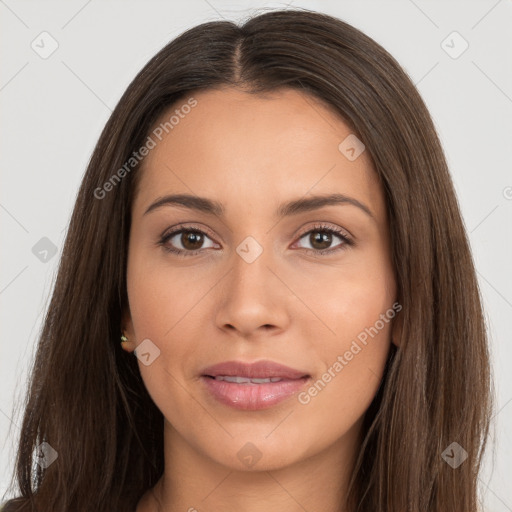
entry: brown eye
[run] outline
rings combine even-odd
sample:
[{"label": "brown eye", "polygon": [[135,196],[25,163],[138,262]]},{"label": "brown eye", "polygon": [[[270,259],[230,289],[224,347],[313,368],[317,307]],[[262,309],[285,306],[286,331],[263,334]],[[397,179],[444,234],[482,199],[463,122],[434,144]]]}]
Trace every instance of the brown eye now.
[{"label": "brown eye", "polygon": [[[307,252],[316,255],[331,254],[354,245],[354,243],[351,238],[339,229],[334,229],[330,227],[318,225],[304,233],[299,240],[306,240],[310,247],[303,247]],[[336,238],[342,242],[332,247],[332,245]]]},{"label": "brown eye", "polygon": [[204,242],[204,237],[202,233],[194,231],[182,231],[181,234],[180,241],[183,247],[188,250],[196,250],[201,248],[201,246]]},{"label": "brown eye", "polygon": [[332,234],[325,231],[311,231],[309,239],[310,243],[314,249],[320,250],[324,250],[330,248],[332,242],[332,238],[333,238]]},{"label": "brown eye", "polygon": [[[187,256],[195,255],[199,253],[204,249],[214,247],[214,243],[208,235],[201,230],[196,228],[185,228],[182,227],[164,235],[159,242],[159,243],[166,251],[180,255]],[[205,245],[209,239],[210,245]]]}]

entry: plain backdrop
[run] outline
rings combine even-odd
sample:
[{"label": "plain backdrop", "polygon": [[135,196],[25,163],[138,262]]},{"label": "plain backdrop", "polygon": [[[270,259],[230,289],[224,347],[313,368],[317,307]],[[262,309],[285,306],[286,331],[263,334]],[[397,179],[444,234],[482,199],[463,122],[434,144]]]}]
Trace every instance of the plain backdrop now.
[{"label": "plain backdrop", "polygon": [[[184,2],[162,1],[39,1],[0,0],[0,27],[1,178],[0,201],[1,242],[0,303],[1,354],[0,363],[0,502],[10,480],[21,419],[21,405],[36,342],[51,292],[68,223],[79,184],[99,134],[122,93],[143,65],[163,46],[186,29],[203,22],[224,19],[239,21],[266,8],[302,7],[331,14],[354,25],[381,44],[399,61],[417,85],[435,121],[450,167],[475,258],[490,331],[496,388],[496,410],[493,433],[481,483],[486,510],[500,512],[512,511],[512,371],[512,341],[510,331],[512,312],[512,8],[511,0],[449,1],[418,0],[376,1],[300,1],[284,2],[197,0]],[[73,338],[69,343],[78,344],[82,340]]]}]

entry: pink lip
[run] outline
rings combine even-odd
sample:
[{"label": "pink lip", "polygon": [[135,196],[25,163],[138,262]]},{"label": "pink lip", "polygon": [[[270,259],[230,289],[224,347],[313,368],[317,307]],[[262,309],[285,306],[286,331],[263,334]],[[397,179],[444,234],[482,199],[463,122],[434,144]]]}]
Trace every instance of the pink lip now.
[{"label": "pink lip", "polygon": [[[208,391],[219,401],[224,404],[238,409],[249,410],[257,410],[272,407],[298,392],[311,377],[305,372],[269,361],[260,361],[250,364],[239,361],[228,361],[204,369],[201,373],[201,379]],[[257,379],[280,378],[280,381],[264,383],[238,383],[214,379],[219,376],[240,377],[251,379]]]}]

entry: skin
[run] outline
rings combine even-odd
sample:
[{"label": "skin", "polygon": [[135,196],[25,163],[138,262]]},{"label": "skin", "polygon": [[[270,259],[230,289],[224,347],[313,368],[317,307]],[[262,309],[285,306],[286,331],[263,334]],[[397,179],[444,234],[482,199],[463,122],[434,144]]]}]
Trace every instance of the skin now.
[{"label": "skin", "polygon": [[[383,191],[366,150],[352,162],[337,147],[351,132],[347,125],[317,98],[289,89],[256,96],[235,88],[225,88],[193,94],[198,103],[146,157],[132,211],[127,274],[129,304],[122,327],[129,341],[123,347],[130,352],[147,337],[160,349],[160,355],[147,366],[138,360],[140,371],[150,395],[164,416],[165,473],[158,483],[141,498],[136,512],[204,510],[244,511],[346,511],[343,502],[354,461],[360,447],[362,419],[378,388],[396,325],[392,320],[383,327],[309,403],[301,405],[296,395],[271,408],[258,411],[236,410],[215,400],[204,388],[199,373],[206,366],[229,360],[255,361],[265,359],[306,371],[315,383],[350,346],[359,334],[378,320],[396,302],[396,283],[391,261],[389,230]],[[355,198],[371,210],[373,218],[352,204],[332,205],[278,219],[274,214],[279,204],[294,199],[337,192]],[[221,202],[226,210],[223,217],[168,204],[143,215],[155,200],[172,193],[192,194]],[[157,244],[163,233],[181,223],[206,231],[202,242],[187,245],[186,236],[176,235],[165,244],[189,252],[198,246],[199,254],[181,258]],[[344,243],[336,234],[324,246],[311,239],[317,222],[347,233],[356,244],[321,256],[312,254],[322,248],[335,249]],[[250,264],[235,251],[248,235],[256,239],[264,251]],[[250,468],[236,455],[250,441],[262,457]],[[178,105],[174,105],[158,122],[169,118]]]}]

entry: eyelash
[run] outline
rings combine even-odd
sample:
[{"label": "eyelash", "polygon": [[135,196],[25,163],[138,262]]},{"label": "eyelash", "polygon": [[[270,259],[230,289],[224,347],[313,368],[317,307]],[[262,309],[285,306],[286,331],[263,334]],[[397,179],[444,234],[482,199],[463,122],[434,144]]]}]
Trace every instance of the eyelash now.
[{"label": "eyelash", "polygon": [[[302,239],[304,236],[316,231],[329,233],[335,235],[341,239],[343,243],[335,248],[319,250],[311,249],[304,249],[308,254],[312,254],[315,256],[322,256],[326,254],[332,254],[355,245],[353,240],[346,235],[342,230],[332,228],[324,224],[318,224],[300,235],[298,239]],[[177,234],[184,232],[199,233],[211,238],[208,233],[196,227],[179,225],[177,228],[170,232],[163,235],[158,242],[158,245],[162,247],[166,252],[172,253],[180,257],[186,257],[195,256],[204,250],[202,249],[192,251],[177,249],[167,246],[166,243]]]}]

